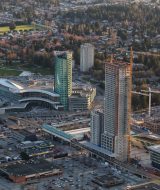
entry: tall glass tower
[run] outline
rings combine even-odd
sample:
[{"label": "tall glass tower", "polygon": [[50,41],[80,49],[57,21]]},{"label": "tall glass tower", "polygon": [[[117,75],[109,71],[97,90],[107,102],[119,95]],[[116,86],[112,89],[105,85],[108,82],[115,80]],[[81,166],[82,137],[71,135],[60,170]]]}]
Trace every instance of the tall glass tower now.
[{"label": "tall glass tower", "polygon": [[68,110],[68,106],[69,102],[68,99],[70,95],[71,97],[72,91],[72,52],[66,51],[62,51],[64,52],[55,52],[55,75],[54,88],[55,92],[59,94],[60,96],[60,101],[63,106],[64,106],[64,110]]}]

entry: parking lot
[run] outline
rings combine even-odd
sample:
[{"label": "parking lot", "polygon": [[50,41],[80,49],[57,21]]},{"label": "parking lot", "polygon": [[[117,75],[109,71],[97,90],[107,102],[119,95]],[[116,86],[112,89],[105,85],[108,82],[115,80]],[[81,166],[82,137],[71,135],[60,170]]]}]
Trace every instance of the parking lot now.
[{"label": "parking lot", "polygon": [[[101,162],[97,162],[97,160],[91,158],[83,155],[83,156],[76,157],[72,158],[68,158],[53,160],[53,163],[57,166],[63,169],[63,173],[62,175],[57,177],[58,176],[49,177],[51,178],[42,179],[35,184],[33,186],[39,190],[55,190],[53,189],[60,190],[66,189],[71,190],[76,190],[74,189],[80,190],[84,189],[85,190],[107,190],[105,189],[114,190],[124,190],[124,188],[128,185],[132,185],[137,184],[144,181],[144,180],[138,177],[126,172],[120,171],[111,166],[105,166],[105,164]],[[107,188],[106,187],[102,187],[92,182],[92,181],[95,177],[103,175],[108,173],[108,172],[112,173],[114,175],[120,176],[125,180],[124,184]],[[30,184],[25,187],[30,187]]]},{"label": "parking lot", "polygon": [[[81,156],[82,151],[78,151],[71,147],[66,144],[57,141],[53,141],[53,143],[57,148],[65,150],[73,157],[68,157],[57,159],[53,159],[52,155],[48,158],[46,157],[47,160],[51,162],[56,166],[62,169],[63,173],[61,176],[56,176],[44,178],[32,181],[27,182],[27,184],[21,185],[14,184],[10,182],[4,178],[0,177],[0,190],[7,190],[11,188],[11,186],[13,190],[18,190],[22,189],[27,190],[31,189],[32,190],[55,190],[53,189],[61,190],[66,189],[73,190],[77,189],[78,190],[95,190],[93,189],[103,190],[107,189],[114,190],[122,190],[128,185],[132,185],[137,184],[144,181],[144,180],[136,176],[126,172],[119,168],[118,169],[111,165],[106,165],[99,160],[88,157],[85,151]],[[13,155],[15,157],[17,156],[17,152],[14,146],[19,142],[11,136],[11,129],[1,126],[0,130],[2,134],[4,134],[5,141],[1,138],[0,144],[4,147],[1,151],[1,155],[5,155],[9,156]],[[99,186],[91,181],[96,177],[108,174],[108,172],[122,177],[124,180],[124,184],[119,185],[108,188]],[[77,156],[72,156],[77,154]],[[47,138],[49,137],[44,137]]]}]

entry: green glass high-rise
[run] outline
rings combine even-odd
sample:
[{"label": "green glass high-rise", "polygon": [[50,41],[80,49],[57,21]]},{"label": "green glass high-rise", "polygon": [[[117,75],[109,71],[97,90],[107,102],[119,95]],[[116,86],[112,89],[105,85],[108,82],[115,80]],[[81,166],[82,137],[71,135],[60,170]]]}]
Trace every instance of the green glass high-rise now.
[{"label": "green glass high-rise", "polygon": [[70,95],[71,97],[72,91],[72,52],[67,51],[63,52],[56,52],[55,55],[55,76],[54,87],[54,91],[60,95],[60,101],[63,106],[64,106],[64,110],[68,110],[69,104],[68,106],[69,102],[68,99]]}]

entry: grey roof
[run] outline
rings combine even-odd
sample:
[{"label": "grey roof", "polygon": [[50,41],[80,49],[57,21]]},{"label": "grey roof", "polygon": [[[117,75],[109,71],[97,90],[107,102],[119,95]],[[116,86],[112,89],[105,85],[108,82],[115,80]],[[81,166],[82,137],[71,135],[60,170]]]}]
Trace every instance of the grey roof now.
[{"label": "grey roof", "polygon": [[49,95],[53,97],[59,97],[60,95],[54,92],[50,92],[45,90],[37,89],[24,89],[20,91],[20,93],[31,92],[37,92],[35,93],[39,92],[40,93]]},{"label": "grey roof", "polygon": [[160,145],[156,145],[148,147],[148,149],[155,152],[160,154]]},{"label": "grey roof", "polygon": [[4,86],[5,87],[9,88],[9,89],[14,91],[17,92],[23,89],[23,88],[24,87],[19,84],[13,81],[6,79],[0,78],[0,85]]},{"label": "grey roof", "polygon": [[111,157],[115,157],[115,154],[110,152],[103,148],[91,143],[92,142],[85,141],[81,141],[80,143],[87,147],[96,151],[102,153]]}]

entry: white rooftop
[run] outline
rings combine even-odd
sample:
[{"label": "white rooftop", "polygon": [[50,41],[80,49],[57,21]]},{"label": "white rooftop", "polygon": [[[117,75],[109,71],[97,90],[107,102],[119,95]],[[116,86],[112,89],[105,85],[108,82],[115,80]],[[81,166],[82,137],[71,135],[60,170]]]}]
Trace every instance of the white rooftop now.
[{"label": "white rooftop", "polygon": [[60,95],[54,92],[51,92],[46,90],[38,89],[33,89],[35,88],[31,89],[32,88],[28,89],[23,89],[19,92],[21,93],[30,92],[37,92],[47,94],[53,97],[59,97]]},{"label": "white rooftop", "polygon": [[32,143],[31,141],[23,141],[24,142],[20,143],[26,145]]},{"label": "white rooftop", "polygon": [[160,145],[156,145],[148,147],[148,149],[155,152],[160,154]]},{"label": "white rooftop", "polygon": [[10,91],[15,92],[22,90],[24,88],[22,86],[15,82],[7,79],[0,78],[0,85],[5,87],[9,88]]},{"label": "white rooftop", "polygon": [[83,128],[71,130],[65,131],[67,133],[73,135],[81,134],[85,133],[90,132],[90,127],[86,127],[88,128]]},{"label": "white rooftop", "polygon": [[29,71],[24,71],[18,76],[32,76],[34,74]]},{"label": "white rooftop", "polygon": [[138,136],[143,137],[150,139],[159,141],[160,139],[160,135],[151,133],[147,134],[149,133],[143,133]]}]

